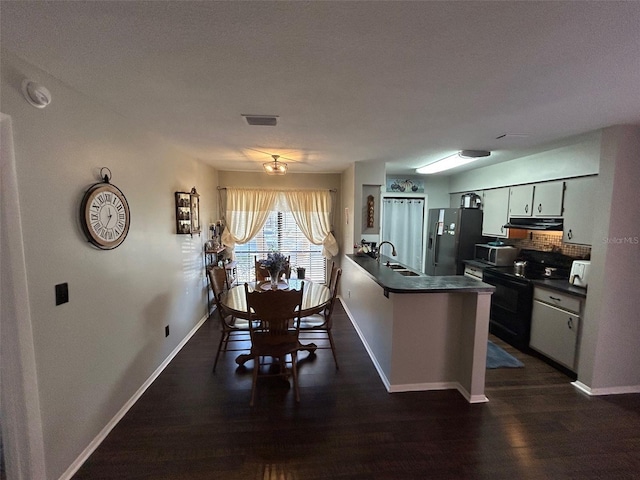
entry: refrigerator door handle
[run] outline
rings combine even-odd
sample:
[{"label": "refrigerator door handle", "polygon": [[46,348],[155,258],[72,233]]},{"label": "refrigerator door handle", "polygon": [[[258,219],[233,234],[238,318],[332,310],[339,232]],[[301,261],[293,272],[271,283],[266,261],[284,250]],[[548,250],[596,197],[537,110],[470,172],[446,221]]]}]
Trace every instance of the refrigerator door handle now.
[{"label": "refrigerator door handle", "polygon": [[435,266],[437,265],[438,261],[439,246],[439,242],[438,237],[439,239],[438,230],[439,222],[436,222],[434,226],[435,244],[435,249],[433,259],[434,259],[433,264]]}]

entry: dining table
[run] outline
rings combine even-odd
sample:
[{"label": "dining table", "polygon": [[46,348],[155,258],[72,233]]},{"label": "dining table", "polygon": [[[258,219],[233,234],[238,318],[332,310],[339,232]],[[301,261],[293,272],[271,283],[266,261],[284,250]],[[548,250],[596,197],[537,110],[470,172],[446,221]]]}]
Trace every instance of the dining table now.
[{"label": "dining table", "polygon": [[[304,279],[291,278],[286,280],[282,279],[276,286],[271,285],[270,281],[247,282],[249,293],[257,290],[266,291],[276,287],[281,290],[300,289],[304,286],[300,317],[303,317],[322,312],[329,304],[331,300],[331,292],[327,285]],[[222,306],[229,314],[238,318],[249,319],[250,315],[247,308],[245,288],[245,284],[243,283],[231,287],[221,299]],[[318,347],[313,343],[300,345],[300,350],[305,350],[313,353]],[[243,353],[236,358],[236,363],[242,365],[252,357]]]}]

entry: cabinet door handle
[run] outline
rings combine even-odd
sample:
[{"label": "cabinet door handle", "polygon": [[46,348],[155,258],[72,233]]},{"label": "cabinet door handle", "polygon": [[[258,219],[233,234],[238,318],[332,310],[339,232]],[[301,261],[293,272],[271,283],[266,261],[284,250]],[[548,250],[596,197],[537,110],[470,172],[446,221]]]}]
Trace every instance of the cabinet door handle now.
[{"label": "cabinet door handle", "polygon": [[524,208],[525,213],[528,213],[528,205],[529,204],[525,205],[525,210]]},{"label": "cabinet door handle", "polygon": [[571,318],[569,318],[567,322],[567,324],[568,328],[572,330],[573,328],[573,319]]},{"label": "cabinet door handle", "polygon": [[538,206],[538,211],[540,214],[542,210],[542,206],[541,202]]},{"label": "cabinet door handle", "polygon": [[561,302],[562,299],[557,297],[549,296],[550,299],[556,301]]},{"label": "cabinet door handle", "polygon": [[567,234],[568,239],[572,239],[573,237],[572,231],[570,228]]}]

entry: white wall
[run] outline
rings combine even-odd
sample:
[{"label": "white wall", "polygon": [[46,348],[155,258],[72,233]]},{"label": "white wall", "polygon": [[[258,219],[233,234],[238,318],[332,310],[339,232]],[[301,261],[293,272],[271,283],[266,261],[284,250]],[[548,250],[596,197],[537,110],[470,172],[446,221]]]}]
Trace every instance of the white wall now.
[{"label": "white wall", "polygon": [[435,176],[433,177],[429,177],[425,179],[425,192],[427,195],[427,209],[440,208],[449,208],[450,176],[443,177]]},{"label": "white wall", "polygon": [[538,153],[499,164],[474,169],[450,176],[450,190],[453,194],[520,184],[547,181],[580,176],[598,174],[600,159],[600,131],[585,136],[583,140],[574,144]]},{"label": "white wall", "polygon": [[[1,110],[12,118],[19,194],[37,378],[47,474],[47,478],[59,478],[206,313],[206,282],[203,272],[202,246],[205,237],[175,236],[174,191],[196,187],[201,194],[201,216],[203,223],[215,219],[217,172],[194,159],[186,157],[144,131],[144,125],[134,125],[10,53],[2,51]],[[91,246],[83,236],[79,221],[79,204],[86,189],[95,182],[101,166],[108,166],[113,174],[112,182],[125,193],[131,208],[131,229],[123,245],[112,251],[101,251]],[[29,105],[22,96],[19,86],[25,77],[41,82],[50,90],[54,101],[42,111]],[[68,282],[70,303],[55,306],[54,285]],[[164,326],[170,325],[171,335],[165,339]]]},{"label": "white wall", "polygon": [[640,285],[638,270],[640,263],[640,202],[638,198],[637,182],[640,177],[640,127],[618,126],[603,130],[602,151],[598,190],[593,193],[596,197],[594,215],[596,219],[592,252],[592,275],[589,283],[585,316],[583,323],[578,380],[591,388],[594,393],[618,393],[628,391],[640,392],[640,356],[637,349],[640,344],[640,327],[637,298]]},{"label": "white wall", "polygon": [[[356,162],[354,172],[354,200],[353,229],[355,241],[359,243],[361,239],[376,242],[380,242],[380,234],[379,225],[380,211],[381,189],[385,184],[385,166],[384,162]],[[377,218],[376,228],[372,229],[366,229],[367,207],[365,197],[370,194],[374,194],[375,202],[377,206],[376,218]]]}]

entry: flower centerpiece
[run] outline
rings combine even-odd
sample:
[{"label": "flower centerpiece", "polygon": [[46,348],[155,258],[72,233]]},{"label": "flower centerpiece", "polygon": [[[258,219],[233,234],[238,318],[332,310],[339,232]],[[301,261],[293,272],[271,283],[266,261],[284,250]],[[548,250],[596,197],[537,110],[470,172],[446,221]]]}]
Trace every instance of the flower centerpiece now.
[{"label": "flower centerpiece", "polygon": [[276,285],[281,274],[286,268],[288,261],[287,257],[279,252],[272,252],[268,254],[266,259],[260,261],[261,265],[261,268],[266,269],[269,273],[270,279],[272,285]]}]

